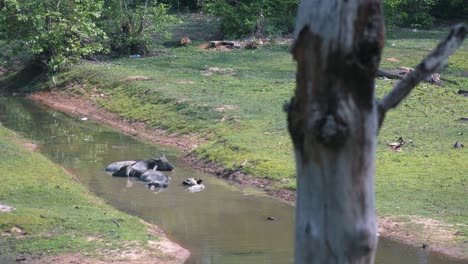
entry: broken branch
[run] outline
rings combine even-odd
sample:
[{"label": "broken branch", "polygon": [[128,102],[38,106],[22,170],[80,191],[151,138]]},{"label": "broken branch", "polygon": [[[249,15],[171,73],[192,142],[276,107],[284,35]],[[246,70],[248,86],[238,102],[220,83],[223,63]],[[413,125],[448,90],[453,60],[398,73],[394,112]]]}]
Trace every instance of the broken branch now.
[{"label": "broken branch", "polygon": [[391,109],[396,107],[414,88],[418,83],[443,67],[446,59],[456,51],[463,42],[466,36],[467,32],[466,26],[462,24],[459,24],[453,27],[448,37],[444,41],[439,44],[437,48],[420,63],[415,69],[409,73],[387,94],[383,98],[379,103],[379,125],[382,124],[386,112]]}]

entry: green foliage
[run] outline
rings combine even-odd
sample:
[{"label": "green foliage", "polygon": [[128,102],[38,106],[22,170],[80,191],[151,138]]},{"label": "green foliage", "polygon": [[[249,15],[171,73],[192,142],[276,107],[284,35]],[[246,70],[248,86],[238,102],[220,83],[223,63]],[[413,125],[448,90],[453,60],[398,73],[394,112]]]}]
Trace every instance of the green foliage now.
[{"label": "green foliage", "polygon": [[111,50],[120,54],[138,54],[143,55],[150,52],[153,41],[153,34],[158,34],[161,36],[166,37],[170,35],[168,29],[173,24],[179,23],[179,20],[174,16],[168,14],[168,6],[164,4],[159,4],[154,0],[105,0],[104,15],[100,25],[110,38],[109,45]]},{"label": "green foliage", "polygon": [[435,18],[444,19],[468,20],[468,6],[465,0],[384,0],[383,3],[386,22],[387,26],[392,27],[396,26],[400,27],[423,28],[428,28],[432,26]]},{"label": "green foliage", "polygon": [[444,19],[459,19],[463,20],[468,21],[468,2],[465,0],[438,0],[430,12],[435,18]]},{"label": "green foliage", "polygon": [[158,2],[168,5],[171,9],[171,10],[177,12],[179,15],[181,11],[182,12],[198,11],[203,7],[204,1],[202,0],[162,0]]},{"label": "green foliage", "polygon": [[75,63],[79,58],[104,50],[98,39],[105,38],[101,29],[97,28],[95,22],[100,17],[102,8],[103,1],[88,0],[72,1],[56,1],[46,0],[42,1],[28,0],[23,1],[15,0],[4,0],[0,6],[0,38],[5,40],[12,45],[14,53],[25,52],[32,54],[37,62],[52,72],[59,70],[63,67]]},{"label": "green foliage", "polygon": [[437,0],[384,0],[383,3],[386,22],[387,26],[391,27],[394,26],[403,26],[415,28],[427,28],[431,26],[433,22],[433,17],[428,13],[435,4]]},{"label": "green foliage", "polygon": [[261,35],[277,35],[292,32],[293,29],[298,0],[243,0],[239,1],[219,0],[207,0],[205,6],[205,10],[212,14],[221,18],[221,29],[224,34],[229,37],[240,37],[254,34],[258,36]]}]

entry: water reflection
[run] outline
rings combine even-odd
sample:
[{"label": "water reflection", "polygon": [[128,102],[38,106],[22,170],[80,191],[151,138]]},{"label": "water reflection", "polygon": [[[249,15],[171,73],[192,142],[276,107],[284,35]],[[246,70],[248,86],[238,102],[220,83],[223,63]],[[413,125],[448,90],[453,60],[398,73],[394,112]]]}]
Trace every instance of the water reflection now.
[{"label": "water reflection", "polygon": [[[95,193],[108,201],[117,208],[140,217],[163,228],[171,238],[188,248],[192,253],[189,263],[217,264],[242,263],[293,263],[293,222],[294,208],[286,203],[265,196],[249,195],[219,179],[202,174],[187,167],[178,160],[180,154],[171,148],[149,145],[88,121],[72,118],[43,108],[19,98],[0,98],[0,121],[6,126],[22,133],[27,137],[40,142],[41,152],[52,160],[79,176],[80,181]],[[102,170],[109,164],[116,161],[140,159],[158,156],[163,152],[176,167],[175,171],[167,173],[172,177],[172,182],[167,189],[156,192],[150,190],[141,182],[133,178],[113,177]],[[391,241],[380,240],[376,263],[458,263],[433,255],[427,255],[425,251],[407,247]],[[190,193],[180,183],[187,178],[202,178],[206,187],[202,192]],[[272,215],[277,221],[266,220]]]}]

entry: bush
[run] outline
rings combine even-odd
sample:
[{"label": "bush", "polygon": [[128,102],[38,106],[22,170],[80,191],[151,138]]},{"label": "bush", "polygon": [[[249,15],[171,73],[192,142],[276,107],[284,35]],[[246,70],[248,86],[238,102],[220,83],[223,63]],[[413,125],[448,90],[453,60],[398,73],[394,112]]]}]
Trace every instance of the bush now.
[{"label": "bush", "polygon": [[30,0],[5,0],[0,3],[0,38],[6,41],[13,53],[28,53],[32,55],[36,63],[41,65],[50,72],[55,72],[66,66],[74,63],[82,57],[104,50],[100,40],[106,36],[95,24],[101,14],[103,1],[90,0],[72,1],[56,1],[44,0],[40,1]]},{"label": "bush", "polygon": [[438,0],[436,4],[433,7],[430,12],[435,18],[444,19],[448,19],[452,20],[452,19],[468,21],[468,4],[466,0]]},{"label": "bush", "polygon": [[222,19],[221,28],[222,32],[228,37],[232,37],[236,38],[254,34],[255,36],[276,35],[292,32],[294,28],[295,16],[299,1],[297,0],[242,0],[238,1],[232,0],[206,0],[204,9],[208,12]]},{"label": "bush", "polygon": [[168,6],[161,4],[157,4],[156,1],[118,0],[110,0],[106,2],[104,17],[100,25],[109,37],[108,45],[111,51],[121,54],[136,54],[145,55],[152,49],[153,43],[153,34],[159,34],[165,37],[169,37],[169,26],[180,22],[177,18],[168,14]]},{"label": "bush", "polygon": [[433,18],[429,12],[433,7],[436,3],[436,0],[384,0],[383,4],[386,23],[388,27],[398,26],[400,27],[423,28],[427,28],[433,25]]}]

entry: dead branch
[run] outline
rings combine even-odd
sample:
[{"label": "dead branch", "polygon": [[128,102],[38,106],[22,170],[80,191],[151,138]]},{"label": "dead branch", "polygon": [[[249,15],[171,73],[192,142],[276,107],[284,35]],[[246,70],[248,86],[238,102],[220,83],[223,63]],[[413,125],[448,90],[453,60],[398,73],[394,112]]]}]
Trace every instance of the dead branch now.
[{"label": "dead branch", "polygon": [[[390,79],[400,79],[400,80],[406,77],[410,72],[414,71],[414,69],[405,67],[401,67],[399,68],[394,70],[390,70],[378,69],[376,73],[376,77],[382,77]],[[425,82],[439,86],[443,86],[440,76],[438,73],[433,73],[423,80],[421,81]]]},{"label": "dead branch", "polygon": [[384,77],[390,79],[403,79],[403,78],[407,72],[404,74],[394,73],[396,72],[380,69],[378,69],[376,73],[376,77]]},{"label": "dead branch", "polygon": [[386,112],[391,109],[396,107],[414,88],[418,83],[443,67],[446,59],[456,51],[463,42],[467,33],[467,27],[461,23],[452,28],[451,32],[445,40],[439,44],[437,48],[422,61],[415,69],[409,73],[387,94],[384,97],[379,103],[379,125],[382,124]]}]

